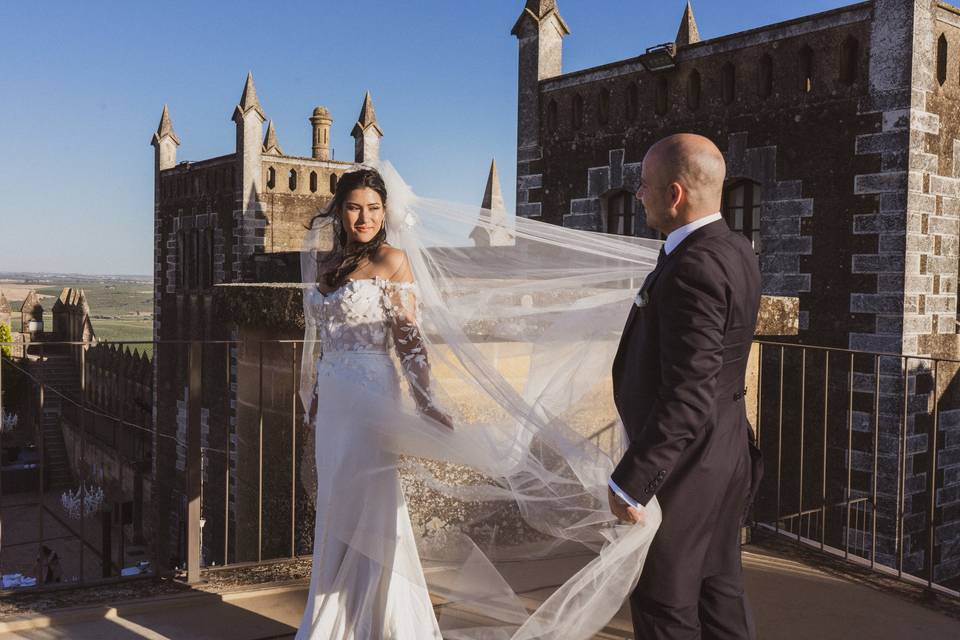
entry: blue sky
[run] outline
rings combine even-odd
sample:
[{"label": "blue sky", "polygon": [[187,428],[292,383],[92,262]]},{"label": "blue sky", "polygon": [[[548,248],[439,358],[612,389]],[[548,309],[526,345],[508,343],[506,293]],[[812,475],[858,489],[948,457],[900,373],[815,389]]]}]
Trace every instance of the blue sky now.
[{"label": "blue sky", "polygon": [[[236,141],[231,117],[248,70],[252,70],[262,105],[275,124],[284,152],[310,156],[309,114],[318,103],[328,107],[333,115],[332,142],[337,159],[352,159],[353,142],[349,135],[366,90],[370,90],[385,137],[381,148],[420,194],[467,202],[480,202],[490,158],[498,161],[508,209],[512,210],[516,135],[516,41],[508,32],[523,7],[523,0],[393,0],[285,2],[74,1],[0,3],[0,138],[5,146],[0,158],[0,271],[48,271],[123,274],[152,273],[153,151],[148,142],[166,102],[181,143],[178,160],[195,160],[232,152]],[[559,0],[559,6],[573,33],[565,39],[564,72],[635,56],[649,46],[674,39],[685,0]],[[765,0],[695,0],[693,10],[704,39],[850,4],[834,0],[776,4]]]}]

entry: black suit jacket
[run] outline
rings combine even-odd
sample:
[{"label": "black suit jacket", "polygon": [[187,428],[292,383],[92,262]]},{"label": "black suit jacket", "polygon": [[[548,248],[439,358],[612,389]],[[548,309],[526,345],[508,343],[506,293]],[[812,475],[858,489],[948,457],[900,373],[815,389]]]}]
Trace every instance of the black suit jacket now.
[{"label": "black suit jacket", "polygon": [[[696,526],[696,514],[715,519],[717,506],[737,473],[745,477],[749,487],[751,462],[747,442],[753,436],[747,421],[743,398],[746,367],[759,307],[760,279],[757,257],[744,235],[732,232],[722,220],[705,225],[687,236],[669,255],[662,256],[640,291],[647,303],[631,310],[613,366],[614,399],[631,445],[611,476],[615,484],[644,506],[656,494],[664,512],[664,525]],[[680,516],[679,502],[686,515]],[[746,505],[739,506],[741,516]]]}]

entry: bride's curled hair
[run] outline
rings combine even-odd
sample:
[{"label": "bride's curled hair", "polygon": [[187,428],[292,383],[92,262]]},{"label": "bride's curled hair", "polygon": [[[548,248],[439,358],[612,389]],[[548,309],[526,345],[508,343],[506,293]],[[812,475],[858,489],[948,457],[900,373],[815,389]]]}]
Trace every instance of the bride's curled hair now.
[{"label": "bride's curled hair", "polygon": [[324,283],[329,287],[334,289],[343,285],[349,275],[355,271],[363,261],[374,256],[386,240],[386,219],[377,234],[368,242],[351,244],[342,220],[343,203],[349,193],[357,189],[370,188],[380,196],[385,212],[387,205],[387,190],[383,179],[377,170],[370,168],[363,168],[343,174],[339,180],[332,200],[326,209],[311,220],[311,229],[318,221],[329,220],[333,226],[335,253],[318,271]]}]

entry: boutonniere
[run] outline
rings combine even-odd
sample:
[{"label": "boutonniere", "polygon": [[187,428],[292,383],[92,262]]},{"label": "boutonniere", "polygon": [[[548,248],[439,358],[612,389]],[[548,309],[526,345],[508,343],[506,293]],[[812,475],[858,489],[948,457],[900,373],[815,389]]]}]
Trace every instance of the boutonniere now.
[{"label": "boutonniere", "polygon": [[639,308],[645,307],[649,301],[649,293],[646,291],[641,289],[637,294],[633,303]]}]

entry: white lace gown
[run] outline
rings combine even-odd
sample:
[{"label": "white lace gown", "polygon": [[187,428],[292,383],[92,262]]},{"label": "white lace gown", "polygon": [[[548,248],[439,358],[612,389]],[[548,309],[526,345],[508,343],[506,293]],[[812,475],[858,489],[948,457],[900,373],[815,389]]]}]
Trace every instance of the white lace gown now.
[{"label": "white lace gown", "polygon": [[390,399],[401,402],[400,375],[389,350],[395,349],[407,376],[415,380],[418,366],[425,366],[415,319],[414,285],[394,283],[380,278],[352,280],[325,296],[315,289],[307,289],[305,308],[319,326],[323,354],[317,365],[318,410],[315,425],[317,484],[316,517],[312,576],[305,610],[296,638],[302,640],[428,640],[441,638],[417,552],[416,543],[396,468],[396,455],[384,450],[379,441],[382,430],[367,428],[365,421],[383,419],[382,414],[366,410],[365,398]]}]

